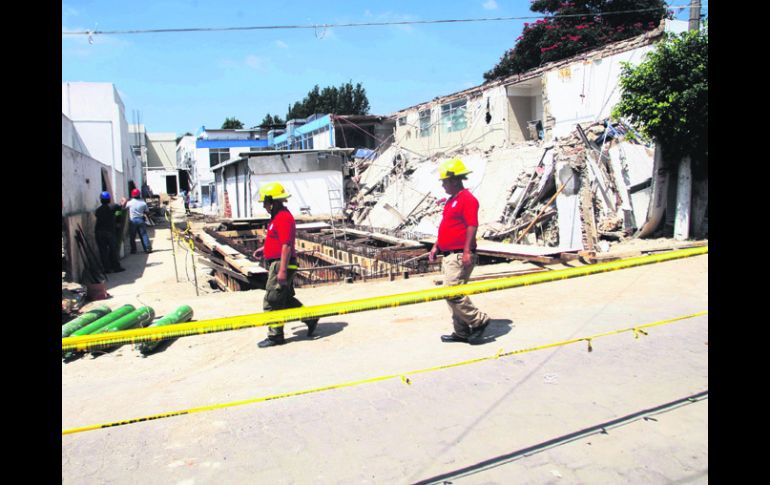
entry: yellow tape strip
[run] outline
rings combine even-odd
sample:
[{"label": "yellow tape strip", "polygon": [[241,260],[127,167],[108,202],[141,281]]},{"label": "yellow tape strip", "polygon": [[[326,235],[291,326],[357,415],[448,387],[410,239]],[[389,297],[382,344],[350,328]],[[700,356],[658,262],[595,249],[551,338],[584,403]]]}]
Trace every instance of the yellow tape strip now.
[{"label": "yellow tape strip", "polygon": [[188,409],[180,411],[156,414],[144,417],[113,422],[66,429],[62,430],[62,435],[112,427],[177,416],[272,400],[349,387],[398,378],[407,385],[411,386],[412,382],[408,375],[419,374],[457,367],[524,353],[566,345],[582,341],[589,341],[589,352],[592,351],[590,344],[591,340],[630,331],[636,333],[640,329],[667,324],[708,314],[708,310],[697,313],[624,329],[612,331],[590,336],[534,347],[511,351],[503,353],[501,349],[494,355],[412,371],[382,376],[345,383],[249,399]]},{"label": "yellow tape strip", "polygon": [[483,280],[463,285],[444,287],[399,294],[297,308],[176,324],[158,327],[148,327],[114,332],[62,338],[62,350],[88,351],[110,346],[160,340],[261,326],[380,309],[427,302],[441,299],[507,289],[606,272],[700,255],[708,253],[708,246],[703,246],[654,255],[631,258],[599,264],[490,280]]}]

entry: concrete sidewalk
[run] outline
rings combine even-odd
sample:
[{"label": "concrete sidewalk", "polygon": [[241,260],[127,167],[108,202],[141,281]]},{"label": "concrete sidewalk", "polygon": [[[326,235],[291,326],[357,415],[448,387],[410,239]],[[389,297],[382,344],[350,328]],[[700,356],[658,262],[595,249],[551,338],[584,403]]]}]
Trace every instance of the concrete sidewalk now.
[{"label": "concrete sidewalk", "polygon": [[[447,305],[441,301],[321,319],[315,338],[307,339],[305,326],[298,322],[286,325],[287,345],[266,349],[256,348],[267,329],[259,328],[182,338],[170,344],[165,351],[144,358],[129,345],[95,358],[87,357],[62,366],[62,428],[109,422],[394,374],[408,374],[411,386],[399,379],[62,436],[62,483],[415,483],[428,479],[461,483],[603,483],[708,481],[708,399],[702,399],[661,410],[646,420],[636,414],[708,390],[708,316],[704,316],[651,328],[636,340],[631,332],[594,340],[590,354],[584,342],[420,374],[407,372],[581,337],[703,311],[708,308],[708,255],[631,269],[473,296],[473,301],[494,318],[485,345],[445,344],[438,337],[452,330]],[[128,270],[111,280],[109,305],[139,302],[153,306],[159,316],[183,303],[193,306],[196,320],[260,312],[263,291],[206,294],[198,297],[189,281],[176,282],[168,234],[158,227],[147,263],[123,259]],[[397,281],[298,289],[298,297],[307,305],[433,288],[432,276]]]}]

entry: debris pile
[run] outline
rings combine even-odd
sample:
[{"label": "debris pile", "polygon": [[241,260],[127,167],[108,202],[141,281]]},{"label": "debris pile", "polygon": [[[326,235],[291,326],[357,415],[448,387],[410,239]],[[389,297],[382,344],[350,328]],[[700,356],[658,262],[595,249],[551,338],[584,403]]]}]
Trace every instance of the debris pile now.
[{"label": "debris pile", "polygon": [[628,124],[605,121],[577,126],[571,134],[551,143],[529,142],[505,149],[501,148],[487,151],[470,148],[424,157],[393,144],[375,158],[360,159],[355,166],[359,191],[350,201],[347,212],[354,224],[397,230],[410,230],[419,234],[436,235],[446,195],[437,180],[436,167],[445,159],[459,157],[476,173],[469,175],[466,185],[481,202],[479,236],[485,239],[507,243],[558,248],[567,251],[608,249],[608,242],[638,237],[649,216],[652,193],[653,159],[654,151]]}]

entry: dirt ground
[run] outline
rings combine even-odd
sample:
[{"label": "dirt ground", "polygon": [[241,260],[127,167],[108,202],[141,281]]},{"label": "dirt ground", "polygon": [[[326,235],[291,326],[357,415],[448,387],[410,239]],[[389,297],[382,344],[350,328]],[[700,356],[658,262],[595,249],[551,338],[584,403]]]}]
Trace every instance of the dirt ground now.
[{"label": "dirt ground", "polygon": [[[390,375],[408,375],[411,385],[396,379],[107,428],[62,436],[62,483],[443,483],[641,483],[708,482],[708,314],[646,329],[647,335],[626,333],[594,339],[589,353],[586,342],[538,350],[425,373],[409,372],[617,330],[708,310],[708,254],[664,263],[473,296],[473,301],[493,317],[484,345],[443,344],[438,337],[452,328],[444,301],[323,318],[313,339],[300,322],[286,324],[287,345],[266,349],[256,348],[267,330],[255,328],[182,338],[170,343],[162,352],[145,357],[128,345],[108,353],[97,353],[62,365],[62,429],[125,420]],[[196,321],[261,312],[262,290],[224,294],[207,288],[203,268],[197,264],[199,297],[194,290],[191,256],[172,250],[168,230],[160,225],[151,231],[155,252],[124,258],[125,272],[109,276],[110,308],[127,303],[152,306],[158,317],[185,303],[193,307]],[[436,287],[433,275],[402,280],[333,285],[298,290],[298,296],[307,306]],[[535,268],[530,264],[518,262],[478,268],[473,275]],[[639,250],[639,244],[655,249],[668,240],[653,240],[613,246],[613,251]]]}]

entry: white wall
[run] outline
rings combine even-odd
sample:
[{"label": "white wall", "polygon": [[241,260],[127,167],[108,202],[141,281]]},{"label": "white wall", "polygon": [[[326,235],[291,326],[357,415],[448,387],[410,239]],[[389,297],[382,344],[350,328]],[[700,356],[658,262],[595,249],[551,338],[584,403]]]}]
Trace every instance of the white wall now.
[{"label": "white wall", "polygon": [[61,187],[62,199],[62,209],[63,215],[74,214],[93,211],[99,206],[99,196],[102,190],[101,181],[102,169],[110,170],[110,167],[67,146],[62,145],[62,183]]},{"label": "white wall", "polygon": [[[328,191],[332,189],[340,190],[338,196],[342,196],[343,180],[342,172],[337,171],[320,171],[257,175],[251,173],[250,180],[252,199],[253,216],[267,215],[258,199],[259,190],[260,186],[268,182],[280,182],[291,195],[287,202],[287,206],[294,216],[301,215],[300,207],[310,207],[310,216],[331,215]],[[230,200],[232,205],[233,200],[231,195]],[[235,207],[232,212],[235,214]]]},{"label": "white wall", "polygon": [[621,91],[618,85],[621,71],[621,62],[628,62],[637,65],[644,60],[644,55],[654,49],[654,46],[645,46],[608,57],[576,61],[566,66],[546,73],[545,89],[550,103],[550,114],[556,119],[552,134],[556,137],[566,136],[574,130],[577,123],[594,122],[609,117],[612,108],[620,99]]},{"label": "white wall", "polygon": [[[80,137],[87,152],[95,159],[114,168],[112,184],[118,198],[126,195],[128,179],[133,180],[137,187],[141,187],[141,167],[132,155],[124,105],[112,83],[66,82],[62,82],[62,113],[70,120]],[[125,173],[124,180],[118,181],[117,173]]]},{"label": "white wall", "polygon": [[[81,228],[92,249],[96,250],[96,244],[94,234],[95,217],[94,212],[99,205],[99,196],[102,190],[101,179],[103,170],[109,173],[112,168],[62,143],[62,184],[61,188],[62,200],[62,214],[66,244],[66,258],[68,262],[68,270],[71,274],[73,281],[79,282],[84,265],[75,237],[76,229]],[[116,174],[117,183],[123,184],[123,174]],[[113,201],[117,200],[111,187],[106,187],[113,195]]]},{"label": "white wall", "polygon": [[330,131],[327,129],[313,136],[313,149],[318,149],[333,148],[331,136]]},{"label": "white wall", "polygon": [[147,133],[147,145],[148,167],[153,168],[162,168],[166,170],[177,170],[176,151],[176,134],[172,132],[157,132],[155,133]]},{"label": "white wall", "polygon": [[[450,151],[467,145],[484,149],[508,146],[515,140],[510,140],[508,132],[509,103],[504,86],[499,86],[487,90],[473,98],[466,98],[466,128],[460,131],[444,132],[441,117],[441,106],[448,103],[444,100],[430,104],[431,114],[429,136],[420,136],[419,112],[429,107],[423,106],[395,114],[397,118],[406,115],[406,125],[396,126],[395,141],[402,147],[426,157],[441,151]],[[489,103],[490,122],[486,123],[487,103]]]},{"label": "white wall", "polygon": [[178,174],[176,171],[154,170],[148,170],[147,175],[147,183],[154,195],[158,195],[162,193],[167,193],[166,176],[174,176],[177,180],[177,188],[179,184],[178,179]]}]

